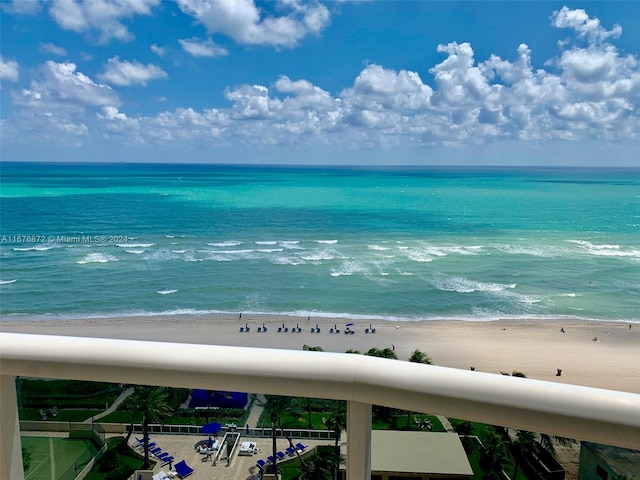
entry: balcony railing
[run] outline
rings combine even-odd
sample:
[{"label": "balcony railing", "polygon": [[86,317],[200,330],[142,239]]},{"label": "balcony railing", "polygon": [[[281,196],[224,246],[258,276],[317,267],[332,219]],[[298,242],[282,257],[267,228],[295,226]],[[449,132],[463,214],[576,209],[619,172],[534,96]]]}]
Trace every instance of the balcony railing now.
[{"label": "balcony railing", "polygon": [[371,404],[452,417],[636,449],[640,449],[640,395],[630,393],[404,362],[351,354],[91,338],[0,333],[0,364],[1,383],[0,423],[1,439],[0,478],[11,480],[23,478],[15,381],[15,376],[22,376],[222,390],[345,400],[348,406],[347,433],[348,439],[347,479],[352,480],[370,479]]}]

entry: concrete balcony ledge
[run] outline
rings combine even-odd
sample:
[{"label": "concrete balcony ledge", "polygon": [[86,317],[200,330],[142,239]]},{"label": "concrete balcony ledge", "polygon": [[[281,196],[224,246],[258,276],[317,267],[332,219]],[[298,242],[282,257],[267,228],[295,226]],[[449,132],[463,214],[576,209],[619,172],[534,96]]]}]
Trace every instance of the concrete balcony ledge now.
[{"label": "concrete balcony ledge", "polygon": [[[352,354],[124,340],[21,334],[0,333],[0,373],[5,377],[25,376],[236,391],[345,400],[352,406],[373,404],[482,422],[636,449],[640,449],[640,398],[638,394],[411,363]],[[3,388],[2,395],[3,422],[0,426],[4,430],[7,399]],[[360,420],[367,414],[356,407]]]}]

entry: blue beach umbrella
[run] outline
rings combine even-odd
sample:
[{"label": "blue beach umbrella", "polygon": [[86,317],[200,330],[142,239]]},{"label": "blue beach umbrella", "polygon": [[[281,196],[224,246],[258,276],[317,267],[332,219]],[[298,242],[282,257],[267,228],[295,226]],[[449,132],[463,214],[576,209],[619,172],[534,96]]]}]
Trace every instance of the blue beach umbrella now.
[{"label": "blue beach umbrella", "polygon": [[354,323],[347,323],[346,325],[347,327],[354,326]]}]

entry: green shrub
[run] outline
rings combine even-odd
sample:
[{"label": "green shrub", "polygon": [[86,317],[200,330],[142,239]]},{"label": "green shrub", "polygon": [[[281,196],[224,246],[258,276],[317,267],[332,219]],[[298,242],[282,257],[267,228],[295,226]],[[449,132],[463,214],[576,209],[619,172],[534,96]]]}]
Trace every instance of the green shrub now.
[{"label": "green shrub", "polygon": [[98,466],[98,471],[104,473],[111,472],[117,469],[119,464],[119,455],[117,451],[112,449],[106,451],[100,460]]}]

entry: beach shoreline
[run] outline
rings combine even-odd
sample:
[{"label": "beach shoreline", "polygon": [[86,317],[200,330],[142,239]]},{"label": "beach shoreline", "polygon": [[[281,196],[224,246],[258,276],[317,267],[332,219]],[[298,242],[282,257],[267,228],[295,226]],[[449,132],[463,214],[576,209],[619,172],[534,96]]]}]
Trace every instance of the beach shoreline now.
[{"label": "beach shoreline", "polygon": [[[305,344],[331,352],[344,352],[350,349],[363,353],[372,348],[393,348],[400,360],[407,360],[416,348],[429,355],[434,365],[499,374],[516,371],[524,373],[529,378],[639,393],[640,363],[640,325],[625,322],[529,319],[484,321],[448,320],[420,320],[403,322],[374,319],[295,317],[264,314],[230,315],[172,315],[63,319],[0,318],[0,331],[5,332],[126,339],[152,341],[302,350]],[[354,334],[344,334],[347,323],[353,323]],[[340,333],[329,333],[334,326],[339,329]],[[375,333],[364,333],[368,328],[375,328]],[[319,333],[311,332],[317,327],[321,328]],[[302,331],[291,331],[298,326]],[[260,331],[265,325],[267,332]]]}]

